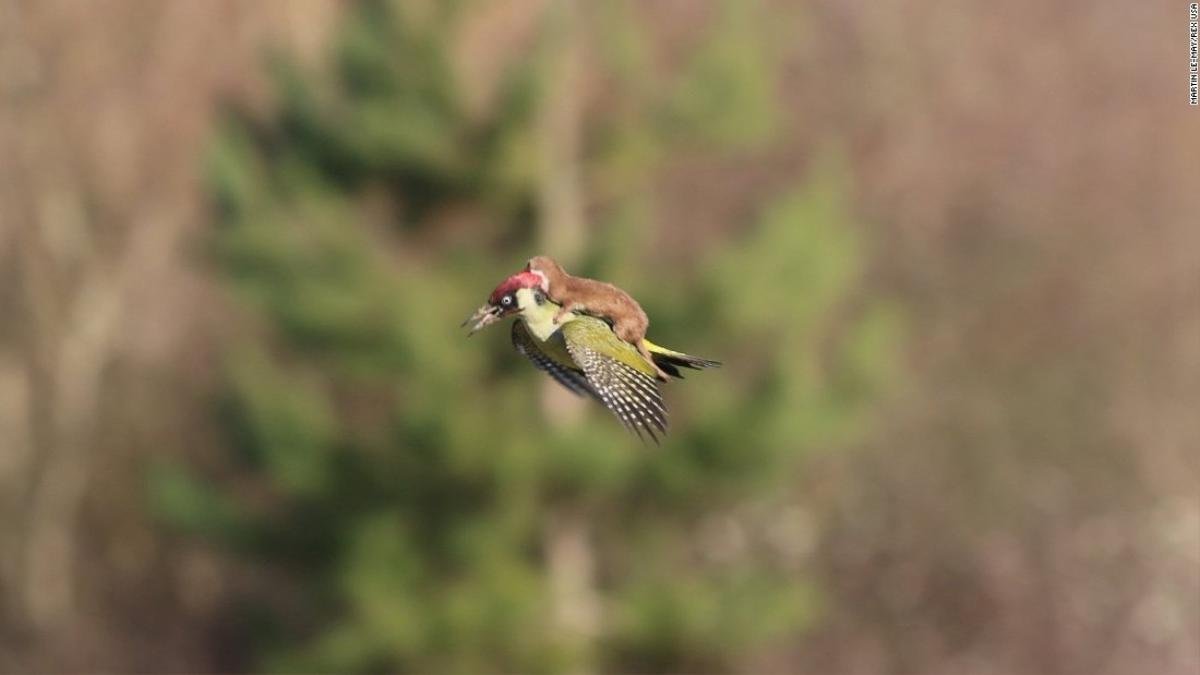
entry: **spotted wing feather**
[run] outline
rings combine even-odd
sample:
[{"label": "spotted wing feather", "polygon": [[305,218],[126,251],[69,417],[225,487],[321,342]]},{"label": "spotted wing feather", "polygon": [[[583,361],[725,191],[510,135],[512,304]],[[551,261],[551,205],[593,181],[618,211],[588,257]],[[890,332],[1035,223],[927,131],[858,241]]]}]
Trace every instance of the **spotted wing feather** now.
[{"label": "spotted wing feather", "polygon": [[580,367],[601,402],[622,421],[624,425],[641,438],[643,430],[656,443],[660,442],[657,434],[665,434],[667,427],[667,412],[655,379],[651,376],[583,344],[568,340],[567,347],[573,359]]},{"label": "spotted wing feather", "polygon": [[598,393],[594,390],[582,370],[570,368],[556,361],[547,354],[533,337],[529,333],[523,322],[518,320],[513,322],[512,337],[512,343],[517,352],[525,356],[539,369],[547,373],[557,382],[577,395],[586,395],[603,402]]}]

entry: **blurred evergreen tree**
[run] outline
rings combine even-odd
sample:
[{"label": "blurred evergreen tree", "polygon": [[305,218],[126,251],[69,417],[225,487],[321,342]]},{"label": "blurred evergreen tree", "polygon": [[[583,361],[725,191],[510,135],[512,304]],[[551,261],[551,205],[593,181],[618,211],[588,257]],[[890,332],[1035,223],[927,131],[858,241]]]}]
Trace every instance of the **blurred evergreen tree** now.
[{"label": "blurred evergreen tree", "polygon": [[[273,61],[279,109],[266,120],[231,113],[213,148],[209,175],[217,216],[213,252],[246,307],[226,355],[220,414],[236,459],[232,475],[218,481],[173,464],[155,468],[150,486],[152,502],[165,521],[218,542],[267,571],[290,601],[255,599],[247,629],[266,670],[314,672],[415,671],[727,670],[764,641],[803,629],[816,607],[817,593],[797,570],[798,528],[787,494],[798,458],[850,431],[888,373],[888,349],[898,322],[885,308],[871,307],[841,318],[839,338],[830,341],[825,319],[855,285],[863,259],[835,167],[779,197],[739,239],[714,243],[707,273],[667,284],[663,275],[627,280],[651,311],[660,341],[727,360],[728,367],[667,388],[678,422],[670,440],[658,451],[640,447],[599,409],[580,428],[550,429],[539,416],[537,372],[511,351],[504,327],[467,342],[455,328],[491,287],[531,254],[533,112],[538,95],[538,50],[509,73],[487,115],[467,115],[447,54],[466,4],[364,2],[349,12],[329,72],[303,72],[286,58]],[[598,272],[628,261],[649,228],[645,179],[674,145],[699,139],[741,147],[772,132],[771,59],[749,38],[756,16],[739,12],[725,34],[720,26],[676,87],[649,83],[637,60],[648,52],[628,4],[614,2],[601,11],[618,101],[603,119],[589,119],[588,175],[611,202],[586,267]],[[568,635],[554,623],[540,535],[557,513],[584,513],[593,525],[596,575],[604,613],[596,636]],[[732,115],[755,127],[730,126]]]}]

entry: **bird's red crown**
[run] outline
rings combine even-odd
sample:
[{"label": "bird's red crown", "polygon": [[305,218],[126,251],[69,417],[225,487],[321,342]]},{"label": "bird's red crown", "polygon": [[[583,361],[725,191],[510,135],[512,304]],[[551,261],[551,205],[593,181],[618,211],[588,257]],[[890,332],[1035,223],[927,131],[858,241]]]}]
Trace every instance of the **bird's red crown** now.
[{"label": "bird's red crown", "polygon": [[541,279],[538,275],[527,271],[523,271],[509,277],[495,288],[489,297],[489,303],[497,305],[502,297],[520,288],[536,288],[540,287]]}]

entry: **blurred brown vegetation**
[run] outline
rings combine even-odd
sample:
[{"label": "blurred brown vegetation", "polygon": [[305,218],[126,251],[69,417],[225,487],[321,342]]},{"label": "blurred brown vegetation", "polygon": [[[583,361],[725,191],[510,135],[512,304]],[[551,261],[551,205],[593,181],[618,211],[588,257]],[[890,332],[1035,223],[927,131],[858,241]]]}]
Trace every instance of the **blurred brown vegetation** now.
[{"label": "blurred brown vegetation", "polygon": [[208,634],[220,628],[204,620],[222,586],[209,561],[170,546],[145,517],[139,463],[160,452],[205,452],[204,382],[219,310],[191,248],[203,220],[199,154],[209,139],[218,99],[260,92],[263,49],[274,42],[308,50],[318,47],[336,3],[243,2],[167,3],[139,0],[87,6],[71,2],[0,2],[0,226],[0,302],[10,318],[0,329],[0,568],[2,574],[0,668],[7,671],[105,669],[168,670],[219,668],[221,655],[212,651]]},{"label": "blurred brown vegetation", "polygon": [[[762,156],[679,154],[653,177],[664,260],[683,269],[715,235],[739,228],[784,172],[807,165],[829,137],[843,139],[852,170],[852,192],[872,238],[871,285],[861,292],[898,299],[909,311],[905,379],[882,406],[866,441],[849,452],[817,458],[804,478],[824,611],[816,627],[755,657],[745,668],[782,672],[1059,673],[1197,672],[1200,668],[1200,494],[1200,116],[1186,104],[1186,8],[1115,2],[873,3],[768,3],[795,46],[783,55],[781,141]],[[144,513],[141,466],[163,453],[205,463],[219,442],[211,430],[211,372],[229,310],[197,243],[208,220],[198,175],[219,103],[230,98],[265,105],[262,58],[271,45],[310,55],[321,48],[341,3],[121,0],[100,4],[1,0],[0,22],[0,307],[9,319],[0,325],[0,671],[203,671],[245,667],[221,620],[221,605],[255,580],[253,574],[155,526]],[[524,45],[544,2],[482,3],[457,64],[483,107],[504,55]],[[672,70],[713,16],[707,3],[664,1],[638,6],[660,69]],[[586,75],[580,106],[603,106],[606,82]]]}]

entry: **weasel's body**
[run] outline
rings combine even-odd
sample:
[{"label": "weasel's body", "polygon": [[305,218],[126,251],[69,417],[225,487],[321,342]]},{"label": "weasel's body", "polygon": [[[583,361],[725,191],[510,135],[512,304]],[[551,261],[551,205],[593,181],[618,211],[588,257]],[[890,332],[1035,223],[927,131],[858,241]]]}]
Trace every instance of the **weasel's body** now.
[{"label": "weasel's body", "polygon": [[526,269],[542,278],[541,290],[562,307],[554,319],[557,324],[570,312],[579,311],[611,321],[614,333],[622,340],[636,347],[645,360],[655,367],[659,380],[667,381],[667,375],[655,364],[645,343],[645,337],[649,322],[647,315],[638,303],[626,292],[611,284],[591,279],[573,276],[567,273],[551,258],[537,255],[528,262]]}]

